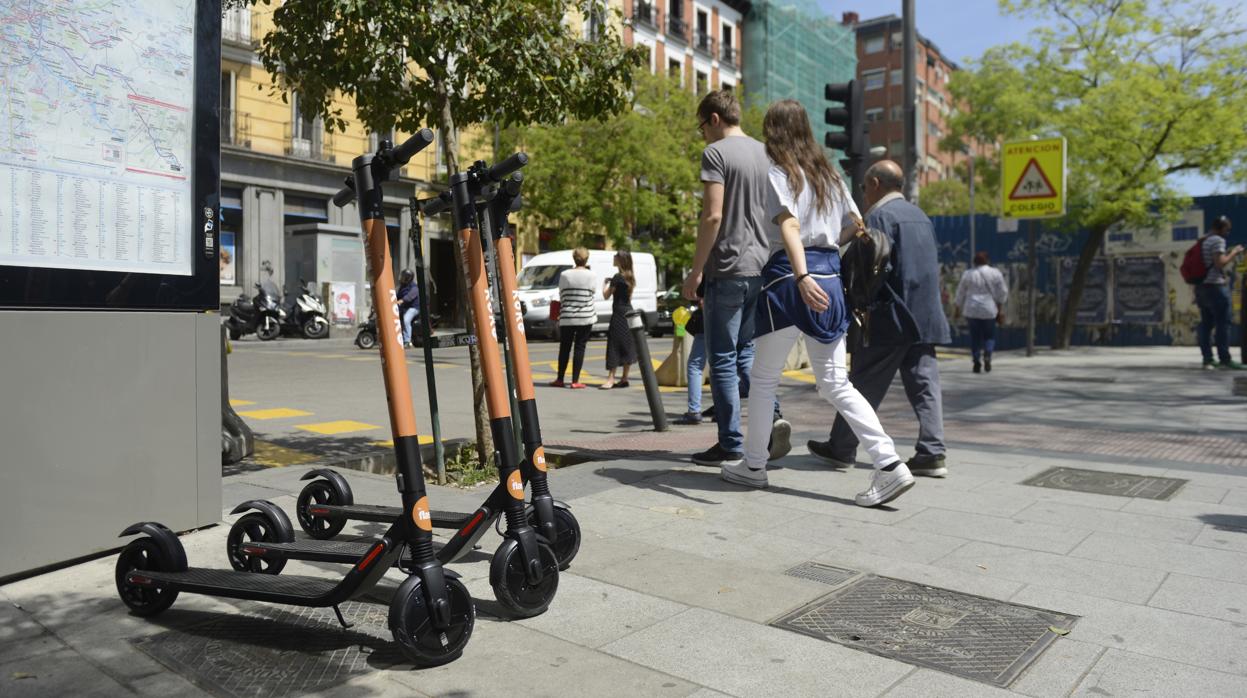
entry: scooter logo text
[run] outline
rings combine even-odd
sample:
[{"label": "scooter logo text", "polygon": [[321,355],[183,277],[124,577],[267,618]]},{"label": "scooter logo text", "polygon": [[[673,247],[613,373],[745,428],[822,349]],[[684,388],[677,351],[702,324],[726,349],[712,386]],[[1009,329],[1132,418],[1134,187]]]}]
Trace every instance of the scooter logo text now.
[{"label": "scooter logo text", "polygon": [[520,299],[518,290],[512,290],[512,303],[515,320],[515,324],[520,334],[524,334],[525,332],[524,322],[522,308],[522,304]]},{"label": "scooter logo text", "polygon": [[418,528],[425,531],[432,532],[432,527],[431,514],[429,508],[427,497],[422,497],[413,505],[412,516],[413,521]]},{"label": "scooter logo text", "polygon": [[401,316],[399,310],[396,291],[393,287],[389,291],[389,297],[391,309],[393,317],[393,322],[396,336],[402,337],[402,331]]},{"label": "scooter logo text", "polygon": [[507,479],[507,489],[509,494],[514,498],[520,500],[524,500],[524,486],[520,470],[516,469],[510,473]]}]

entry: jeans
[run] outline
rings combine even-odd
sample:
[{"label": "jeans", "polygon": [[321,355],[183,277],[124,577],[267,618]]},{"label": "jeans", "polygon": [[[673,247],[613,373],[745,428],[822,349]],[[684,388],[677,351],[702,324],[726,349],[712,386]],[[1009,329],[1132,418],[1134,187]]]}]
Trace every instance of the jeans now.
[{"label": "jeans", "polygon": [[1231,308],[1230,290],[1228,284],[1199,284],[1195,290],[1196,301],[1200,311],[1201,319],[1197,331],[1198,341],[1204,362],[1213,362],[1212,339],[1215,331],[1217,358],[1220,362],[1229,363],[1232,359],[1229,349],[1229,331]]},{"label": "jeans", "polygon": [[994,318],[990,319],[968,318],[972,358],[975,363],[979,362],[981,353],[985,353],[989,359],[994,350],[995,346],[995,333],[996,323]]},{"label": "jeans", "polygon": [[693,335],[692,346],[686,367],[687,389],[687,412],[691,414],[700,414],[703,383],[703,372],[706,362],[705,342],[704,334]]},{"label": "jeans", "polygon": [[713,279],[707,280],[704,303],[707,352],[707,359],[711,369],[711,391],[715,406],[715,419],[718,429],[718,444],[721,449],[735,453],[743,451],[744,439],[741,430],[741,394],[748,392],[748,382],[742,385],[738,373],[748,375],[754,356],[753,338],[757,303],[761,287],[761,276],[743,278]]},{"label": "jeans", "polygon": [[405,345],[411,343],[412,335],[412,323],[419,314],[419,308],[416,306],[412,306],[403,311],[402,316],[402,340]]},{"label": "jeans", "polygon": [[[846,362],[845,340],[843,336],[828,345],[807,339],[806,346],[819,394],[839,412],[839,419],[846,420],[853,433],[866,447],[877,469],[899,461],[893,441],[885,432],[873,408],[849,380]],[[772,404],[789,353],[801,332],[797,327],[791,326],[757,338],[752,374],[752,392],[749,398],[749,420],[745,446],[746,463],[751,469],[765,468],[768,457],[768,445],[772,424],[770,411],[759,406]]]},{"label": "jeans", "polygon": [[579,383],[580,375],[583,364],[586,345],[591,335],[592,325],[559,326],[560,340],[558,363],[558,380],[563,382],[569,356],[572,352],[573,343],[575,348],[572,369],[572,383]]}]

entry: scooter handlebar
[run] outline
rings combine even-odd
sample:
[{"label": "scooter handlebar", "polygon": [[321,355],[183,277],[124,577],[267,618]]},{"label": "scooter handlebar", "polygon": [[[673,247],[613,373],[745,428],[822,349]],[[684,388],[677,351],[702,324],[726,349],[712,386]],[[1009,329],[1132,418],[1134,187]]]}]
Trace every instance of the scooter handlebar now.
[{"label": "scooter handlebar", "polygon": [[345,186],[336,193],[332,199],[335,206],[342,207],[351,202],[355,198],[354,181],[353,176],[349,175],[344,180]]},{"label": "scooter handlebar", "polygon": [[520,152],[512,155],[505,160],[493,166],[487,171],[487,175],[492,181],[499,182],[514,172],[525,166],[528,162],[528,157],[526,153]]},{"label": "scooter handlebar", "polygon": [[449,190],[437,196],[426,199],[419,202],[420,208],[425,216],[435,216],[444,213],[449,207],[452,201],[452,197]]},{"label": "scooter handlebar", "polygon": [[404,165],[416,154],[434,142],[434,132],[428,128],[423,128],[407,140],[394,148],[391,152],[391,156],[396,166]]}]

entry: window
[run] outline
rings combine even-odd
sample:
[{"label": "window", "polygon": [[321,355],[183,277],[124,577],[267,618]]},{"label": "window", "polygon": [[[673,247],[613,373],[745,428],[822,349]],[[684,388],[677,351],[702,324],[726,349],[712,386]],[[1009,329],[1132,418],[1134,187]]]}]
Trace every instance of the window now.
[{"label": "window", "polygon": [[683,67],[680,61],[673,59],[669,59],[668,66],[668,73],[670,76],[678,79],[681,85],[683,85]]},{"label": "window", "polygon": [[310,140],[315,130],[315,117],[305,111],[304,107],[303,98],[298,93],[294,93],[291,100],[293,121],[293,138],[300,139]]},{"label": "window", "polygon": [[889,146],[889,154],[894,157],[898,157],[902,155],[904,150],[904,142],[901,140],[893,140]]},{"label": "window", "polygon": [[374,131],[369,133],[369,150],[374,152],[380,148],[380,141],[384,140],[388,141],[392,144],[396,144],[395,131],[392,127],[384,131]]},{"label": "window", "polygon": [[897,122],[902,121],[904,117],[904,110],[902,105],[893,105],[890,110],[890,121]]},{"label": "window", "polygon": [[864,52],[867,54],[872,54],[882,52],[884,49],[884,41],[885,37],[882,35],[867,37],[864,42]]},{"label": "window", "polygon": [[883,87],[886,73],[886,71],[881,69],[863,73],[863,77],[865,85],[864,89],[869,90],[879,89]]},{"label": "window", "polygon": [[695,88],[698,95],[706,93],[708,90],[708,75],[701,71],[697,71],[695,77]]},{"label": "window", "polygon": [[879,122],[883,121],[884,108],[870,108],[865,110],[865,119],[867,123]]},{"label": "window", "polygon": [[899,50],[903,48],[903,31],[898,31],[891,34],[891,41],[893,50]]},{"label": "window", "polygon": [[599,3],[593,3],[588,10],[586,20],[584,24],[585,32],[585,39],[589,41],[596,41],[601,37],[605,28],[607,19],[606,10],[605,6]]},{"label": "window", "polygon": [[640,43],[639,42],[635,45],[643,52],[643,64],[647,65],[651,74],[654,72],[653,51],[653,47],[648,44]]},{"label": "window", "polygon": [[938,125],[934,122],[928,120],[927,124],[929,137],[930,136],[937,139],[942,136],[942,132]]},{"label": "window", "polygon": [[730,91],[734,91],[734,84],[730,82],[726,81],[721,81],[721,89]]},{"label": "window", "polygon": [[894,86],[899,86],[903,85],[903,69],[893,69],[890,74],[890,83]]},{"label": "window", "polygon": [[233,71],[221,71],[221,107],[220,130],[222,144],[236,144],[238,140],[236,130],[237,117],[235,111],[235,77]]}]

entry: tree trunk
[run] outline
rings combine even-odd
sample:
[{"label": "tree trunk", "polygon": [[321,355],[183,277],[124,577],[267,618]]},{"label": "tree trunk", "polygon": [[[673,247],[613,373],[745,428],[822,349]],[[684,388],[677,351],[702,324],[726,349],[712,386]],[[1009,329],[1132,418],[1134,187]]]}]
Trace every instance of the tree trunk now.
[{"label": "tree trunk", "polygon": [[[478,345],[469,345],[470,368],[474,409],[474,423],[476,434],[476,445],[479,462],[484,465],[490,464],[494,450],[485,393],[485,384]],[[444,98],[441,105],[442,124],[440,128],[448,175],[457,173],[457,154],[458,142],[449,100]],[[455,230],[454,258],[459,271],[456,292],[457,304],[464,314],[465,326],[470,329],[472,325],[471,307],[467,295],[467,279],[464,270],[463,252],[458,241],[458,231]]]},{"label": "tree trunk", "polygon": [[1092,261],[1102,246],[1108,229],[1108,225],[1101,225],[1092,229],[1081,251],[1061,314],[1053,344],[1053,349],[1069,349],[1077,313],[1081,302],[1081,298]]}]

